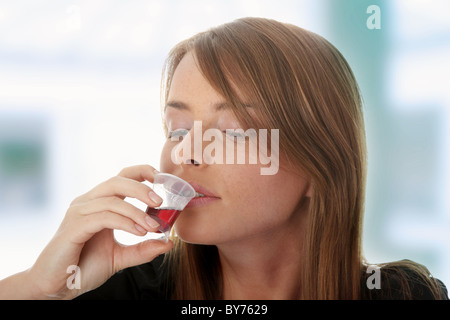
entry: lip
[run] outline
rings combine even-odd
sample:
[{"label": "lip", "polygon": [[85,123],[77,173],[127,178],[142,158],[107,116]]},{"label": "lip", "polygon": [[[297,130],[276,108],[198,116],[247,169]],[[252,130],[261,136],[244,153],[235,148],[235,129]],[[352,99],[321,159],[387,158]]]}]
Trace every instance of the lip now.
[{"label": "lip", "polygon": [[188,182],[194,189],[195,191],[204,195],[207,197],[219,198],[211,191],[201,185],[198,184],[194,182]]},{"label": "lip", "polygon": [[216,200],[220,200],[220,197],[217,197],[214,193],[202,186],[194,182],[189,182],[196,192],[200,193],[204,195],[204,197],[194,197],[186,206],[186,208],[191,207],[197,207],[205,205]]}]

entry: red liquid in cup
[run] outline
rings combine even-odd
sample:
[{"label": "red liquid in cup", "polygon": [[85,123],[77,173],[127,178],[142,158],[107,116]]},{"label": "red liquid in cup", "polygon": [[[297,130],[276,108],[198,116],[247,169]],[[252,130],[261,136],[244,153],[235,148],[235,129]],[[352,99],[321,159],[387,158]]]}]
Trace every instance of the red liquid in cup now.
[{"label": "red liquid in cup", "polygon": [[160,224],[159,230],[158,233],[169,231],[175,222],[181,211],[174,209],[167,208],[161,209],[149,207],[147,207],[146,212],[148,214],[155,220]]}]

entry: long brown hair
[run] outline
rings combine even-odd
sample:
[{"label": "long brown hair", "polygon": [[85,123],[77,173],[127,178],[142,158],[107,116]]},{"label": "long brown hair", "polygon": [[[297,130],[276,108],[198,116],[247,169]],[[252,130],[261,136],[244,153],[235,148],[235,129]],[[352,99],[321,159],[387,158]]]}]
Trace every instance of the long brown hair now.
[{"label": "long brown hair", "polygon": [[[208,30],[178,44],[169,54],[163,71],[162,90],[163,106],[168,96],[172,77],[178,64],[187,52],[193,52],[201,72],[214,88],[234,107],[233,111],[244,126],[255,128],[279,128],[279,142],[281,157],[296,167],[307,172],[311,179],[314,191],[310,201],[308,225],[304,241],[304,265],[300,266],[302,275],[300,296],[305,299],[359,299],[362,275],[364,271],[361,243],[362,221],[364,207],[366,168],[365,134],[361,99],[355,78],[347,62],[337,49],[321,36],[293,25],[262,18],[244,18]],[[171,298],[178,299],[219,299],[222,293],[222,276],[216,247],[186,243],[174,236],[175,247],[167,256]],[[249,100],[255,105],[259,116],[251,117],[244,106]]]}]

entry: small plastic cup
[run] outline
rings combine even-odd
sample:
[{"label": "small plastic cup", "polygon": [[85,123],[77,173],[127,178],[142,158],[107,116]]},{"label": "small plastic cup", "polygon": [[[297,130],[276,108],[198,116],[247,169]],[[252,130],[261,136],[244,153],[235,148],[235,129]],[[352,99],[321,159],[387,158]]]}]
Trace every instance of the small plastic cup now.
[{"label": "small plastic cup", "polygon": [[158,173],[154,175],[153,189],[163,200],[161,205],[157,208],[147,207],[146,213],[150,215],[155,220],[160,224],[158,232],[163,234],[165,239],[168,240],[172,228],[181,211],[184,209],[191,199],[195,197],[196,192],[190,184],[182,179],[174,175],[166,173]]}]

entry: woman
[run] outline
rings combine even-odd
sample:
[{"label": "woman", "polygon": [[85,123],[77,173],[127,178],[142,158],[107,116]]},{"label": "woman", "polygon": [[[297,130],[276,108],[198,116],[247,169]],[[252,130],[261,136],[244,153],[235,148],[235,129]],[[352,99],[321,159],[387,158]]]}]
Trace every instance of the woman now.
[{"label": "woman", "polygon": [[[121,229],[140,236],[156,230],[159,225],[142,211],[122,200],[126,197],[136,198],[154,208],[162,201],[142,180],[153,181],[154,168],[146,165],[130,167],[73,201],[57,233],[30,269],[1,281],[0,290],[1,297],[17,298],[114,298],[199,299],[287,299],[446,298],[446,291],[442,283],[430,277],[426,269],[408,260],[381,266],[379,282],[381,289],[371,289],[361,249],[361,235],[366,173],[366,152],[361,99],[353,73],[344,58],[328,41],[315,34],[294,26],[260,18],[244,18],[206,31],[178,44],[169,54],[163,74],[163,118],[167,139],[161,155],[161,171],[174,174],[191,183],[197,191],[206,196],[190,203],[177,220],[172,241],[149,240],[126,248],[114,241],[112,229]],[[267,140],[280,145],[276,174],[261,175],[261,167],[268,167],[259,148],[256,163],[212,163],[202,159],[208,144],[203,144],[200,151],[192,147],[194,121],[201,121],[202,130],[219,129],[226,139],[233,139],[224,152],[237,151],[239,142],[228,136],[227,129],[278,129],[279,140]],[[75,289],[67,284],[67,266],[79,266],[81,282]],[[174,153],[183,158],[181,162],[174,162]]]}]

